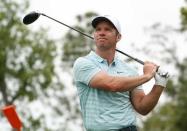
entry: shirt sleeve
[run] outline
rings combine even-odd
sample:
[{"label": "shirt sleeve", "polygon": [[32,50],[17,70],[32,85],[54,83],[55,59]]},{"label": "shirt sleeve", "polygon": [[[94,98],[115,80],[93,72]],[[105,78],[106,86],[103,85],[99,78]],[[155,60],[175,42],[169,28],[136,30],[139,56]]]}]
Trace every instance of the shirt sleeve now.
[{"label": "shirt sleeve", "polygon": [[94,75],[100,71],[102,70],[98,67],[97,66],[94,62],[85,58],[81,57],[82,58],[78,58],[75,62],[73,68],[73,76],[75,81],[77,82],[81,82],[87,85],[89,85],[90,80],[92,79]]},{"label": "shirt sleeve", "polygon": [[[135,90],[139,89],[137,90],[143,90],[143,88],[141,84],[140,86],[138,86],[135,88],[133,89]],[[138,72],[137,75],[139,75]]]},{"label": "shirt sleeve", "polygon": [[[141,84],[139,87],[138,85],[135,89],[134,87],[134,90],[143,90],[143,88]],[[133,72],[134,75],[132,76],[139,76],[139,75],[136,69],[134,69]]]}]

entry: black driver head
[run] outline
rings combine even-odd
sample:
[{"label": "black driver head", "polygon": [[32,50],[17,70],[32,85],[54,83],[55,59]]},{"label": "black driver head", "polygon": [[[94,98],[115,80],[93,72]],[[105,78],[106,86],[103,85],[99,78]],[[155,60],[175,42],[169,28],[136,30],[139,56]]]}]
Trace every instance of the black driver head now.
[{"label": "black driver head", "polygon": [[40,14],[41,13],[38,13],[34,11],[26,15],[23,19],[23,23],[27,25],[32,23],[39,18]]}]

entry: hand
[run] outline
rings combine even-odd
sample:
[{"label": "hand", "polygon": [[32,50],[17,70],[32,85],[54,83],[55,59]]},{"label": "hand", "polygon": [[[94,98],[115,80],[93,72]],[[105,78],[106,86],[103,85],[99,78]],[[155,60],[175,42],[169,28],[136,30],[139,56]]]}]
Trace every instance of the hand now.
[{"label": "hand", "polygon": [[148,61],[144,62],[144,66],[143,69],[144,75],[147,75],[148,77],[148,79],[150,79],[154,77],[157,69],[159,67],[157,65],[151,62],[146,62]]},{"label": "hand", "polygon": [[159,85],[163,87],[166,87],[167,82],[169,78],[169,73],[164,71],[159,67],[157,73],[155,75],[155,85]]}]

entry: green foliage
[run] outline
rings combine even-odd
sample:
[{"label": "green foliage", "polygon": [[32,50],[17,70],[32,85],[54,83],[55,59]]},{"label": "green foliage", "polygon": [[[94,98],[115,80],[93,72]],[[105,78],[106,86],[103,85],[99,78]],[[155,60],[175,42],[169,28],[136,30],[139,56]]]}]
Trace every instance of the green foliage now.
[{"label": "green foliage", "polygon": [[[55,51],[54,41],[47,39],[46,30],[42,29],[39,32],[35,33],[28,30],[25,25],[23,25],[20,19],[20,15],[25,9],[28,5],[28,1],[20,4],[21,6],[13,1],[3,1],[1,0],[0,5],[1,9],[0,14],[0,19],[1,23],[0,26],[1,30],[0,35],[0,64],[1,64],[0,71],[0,78],[1,84],[0,84],[2,96],[3,96],[4,104],[11,104],[17,99],[26,96],[31,100],[37,98],[37,94],[35,89],[37,84],[42,88],[47,88],[52,81],[52,76],[54,75],[54,71],[53,59],[55,55],[54,53]],[[17,90],[12,91],[8,85],[8,83],[14,82],[15,80],[18,84],[16,88]]]},{"label": "green foliage", "polygon": [[143,127],[142,131],[181,131],[174,127],[174,126],[176,114],[175,113],[176,105],[175,107],[174,103],[168,103],[166,104],[160,109],[156,111],[151,114],[151,118],[150,116],[144,123],[144,129]]},{"label": "green foliage", "polygon": [[[94,45],[91,39],[84,36],[83,35],[72,30],[69,30],[67,34],[65,36],[63,40],[64,40],[63,53],[63,60],[68,66],[72,66],[74,62],[78,57],[86,55],[90,50],[94,48]],[[97,15],[97,14],[93,12],[88,12],[83,15],[79,15],[76,17],[78,22],[76,26],[74,26],[74,27],[82,32],[90,34],[92,34],[93,30],[91,26],[91,19],[94,18],[92,17]],[[86,20],[86,24],[85,22]]]},{"label": "green foliage", "polygon": [[[187,30],[187,5],[185,6],[184,6],[180,9],[180,13],[181,15],[180,14],[181,18],[181,30],[182,32]],[[187,2],[187,0],[184,1]]]},{"label": "green foliage", "polygon": [[187,59],[185,59],[179,66],[178,64],[179,72],[179,76],[176,84],[174,84],[170,82],[169,83],[166,89],[166,93],[169,95],[172,100],[166,103],[162,106],[156,111],[151,114],[151,118],[150,116],[144,123],[144,126],[142,130],[143,131],[185,131],[187,127],[186,122],[187,124],[187,111],[186,113],[187,105],[187,94],[186,96],[187,88],[186,89],[187,81]]},{"label": "green foliage", "polygon": [[[53,119],[59,117],[65,121],[57,130],[62,130],[66,128],[66,123],[72,120],[77,114],[71,112],[78,110],[70,104],[68,99],[64,96],[63,91],[64,87],[54,70],[55,69],[54,60],[56,56],[56,50],[55,41],[51,39],[47,34],[47,30],[42,28],[35,32],[28,29],[22,22],[21,17],[28,7],[29,5],[28,1],[22,1],[19,3],[14,0],[0,0],[0,106],[2,107],[6,105],[13,104],[19,109],[18,112],[22,119],[24,128],[23,130],[31,131],[35,131],[39,129],[47,131],[53,130],[52,127],[47,127],[46,122],[46,117],[42,111],[41,115],[38,117],[34,117],[29,105],[39,100],[42,104],[43,108],[47,107],[52,111]],[[64,116],[64,109],[70,109],[65,111],[68,112],[69,117],[65,118],[61,118]],[[49,102],[49,98],[53,98],[53,101],[59,104],[53,105],[55,103]],[[1,120],[6,118],[3,115]],[[38,112],[40,110],[34,109]]]},{"label": "green foliage", "polygon": [[[169,48],[165,45],[170,45],[169,40],[165,32],[163,35],[161,32],[157,33],[158,34],[156,35],[167,39],[161,39],[157,38],[157,45],[159,42],[162,43],[162,47],[163,51],[169,54],[167,59],[170,63],[174,65],[176,70],[178,71],[178,76],[174,79],[169,81],[167,87],[165,91],[166,94],[170,100],[155,111],[143,122],[144,127],[140,130],[145,131],[185,131],[187,128],[187,111],[186,113],[187,105],[187,94],[186,96],[187,90],[186,86],[187,84],[187,58],[184,58],[181,62],[178,58],[176,53],[177,47],[178,46],[174,46]],[[187,30],[187,8],[182,6],[181,11],[181,17],[182,25],[181,30],[182,32]],[[182,34],[183,33],[177,32],[180,33],[179,35],[183,35]],[[169,32],[173,32],[171,29]]]},{"label": "green foliage", "polygon": [[187,7],[182,7],[180,11],[181,15],[181,27],[182,25],[181,30],[182,31],[183,31],[187,30]]}]

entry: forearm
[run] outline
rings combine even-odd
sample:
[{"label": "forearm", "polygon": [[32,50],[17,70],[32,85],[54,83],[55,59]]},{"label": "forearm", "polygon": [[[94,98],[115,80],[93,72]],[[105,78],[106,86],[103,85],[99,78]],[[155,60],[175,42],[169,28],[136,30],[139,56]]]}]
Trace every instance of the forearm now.
[{"label": "forearm", "polygon": [[149,76],[143,75],[139,76],[131,77],[117,77],[109,76],[112,78],[108,79],[108,85],[112,91],[130,91],[134,89],[134,88],[143,84],[149,80],[150,79]]},{"label": "forearm", "polygon": [[141,99],[139,109],[139,113],[145,115],[149,113],[156,105],[159,99],[164,88],[160,86],[156,85],[154,85],[151,91]]},{"label": "forearm", "polygon": [[110,91],[117,92],[126,91],[130,91],[139,86],[150,80],[152,77],[153,76],[149,74],[145,74],[140,76],[131,76],[133,77],[127,76],[128,77],[122,76],[114,76],[110,75],[104,71],[101,71],[95,75],[91,80],[89,84],[92,88],[96,88],[105,90]]}]

